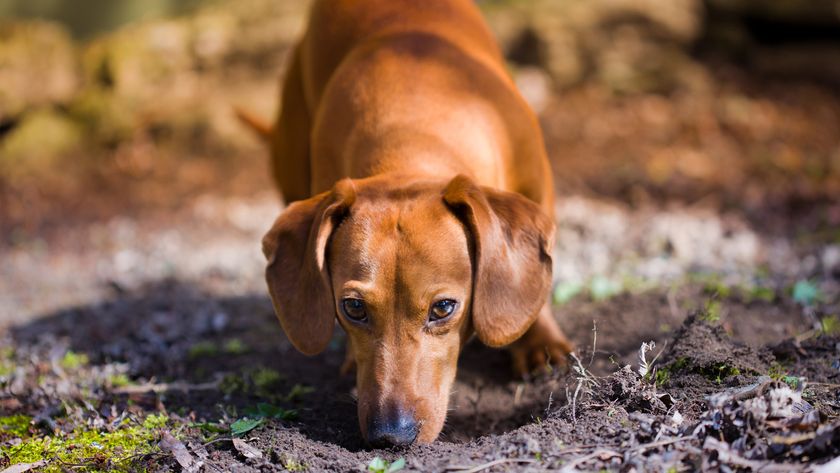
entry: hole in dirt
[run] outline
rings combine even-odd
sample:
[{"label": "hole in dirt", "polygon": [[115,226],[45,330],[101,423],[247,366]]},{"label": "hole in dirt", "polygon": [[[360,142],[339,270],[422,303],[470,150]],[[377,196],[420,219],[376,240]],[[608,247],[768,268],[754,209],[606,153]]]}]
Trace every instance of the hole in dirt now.
[{"label": "hole in dirt", "polygon": [[[214,296],[188,284],[166,279],[133,291],[115,291],[114,296],[104,302],[60,310],[11,330],[17,346],[33,346],[47,353],[62,353],[61,348],[87,354],[94,367],[114,362],[124,364],[132,383],[185,386],[156,394],[149,391],[113,396],[119,404],[131,402],[152,412],[162,406],[169,411],[198,421],[217,422],[221,419],[234,420],[262,401],[299,412],[295,421],[275,421],[274,425],[295,428],[311,439],[341,446],[355,452],[364,449],[357,422],[356,403],[352,396],[354,377],[338,375],[344,356],[344,335],[338,332],[323,355],[308,358],[297,352],[283,335],[267,296],[257,294],[223,297]],[[461,443],[485,435],[506,432],[544,416],[552,390],[555,403],[563,390],[556,378],[522,384],[513,377],[507,353],[470,342],[460,359],[458,377],[453,390],[447,424],[440,439]],[[198,387],[216,382],[212,389]]]},{"label": "hole in dirt", "polygon": [[487,348],[474,339],[465,349],[459,360],[459,370],[450,401],[450,411],[440,439],[456,442],[466,442],[487,435],[504,433],[546,417],[550,404],[556,407],[558,402],[563,403],[565,379],[556,375],[548,375],[526,382],[516,379],[513,375],[510,358],[506,351]]}]

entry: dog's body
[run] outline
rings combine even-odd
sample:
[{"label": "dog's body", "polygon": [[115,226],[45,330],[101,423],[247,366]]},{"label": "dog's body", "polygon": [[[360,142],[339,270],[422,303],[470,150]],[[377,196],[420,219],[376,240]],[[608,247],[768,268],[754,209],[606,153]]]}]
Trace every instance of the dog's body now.
[{"label": "dog's body", "polygon": [[550,361],[562,362],[571,348],[552,317],[545,299],[550,285],[554,195],[550,171],[538,122],[507,74],[502,56],[472,0],[321,0],[314,3],[307,31],[295,50],[284,82],[280,116],[269,134],[275,178],[289,206],[262,242],[269,262],[266,275],[277,314],[291,342],[307,355],[320,352],[329,340],[336,318],[348,333],[351,357],[356,361],[360,427],[365,438],[375,446],[434,441],[442,427],[460,348],[474,333],[489,346],[509,345],[517,372],[523,374]]}]

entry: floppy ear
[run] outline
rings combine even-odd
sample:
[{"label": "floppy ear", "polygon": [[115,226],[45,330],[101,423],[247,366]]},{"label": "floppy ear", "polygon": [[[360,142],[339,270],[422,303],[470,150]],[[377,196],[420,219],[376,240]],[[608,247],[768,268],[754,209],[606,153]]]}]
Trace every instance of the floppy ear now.
[{"label": "floppy ear", "polygon": [[347,213],[355,198],[355,192],[351,181],[347,179],[338,182],[333,191],[291,204],[279,217],[262,241],[263,251],[268,261],[265,274],[274,309],[288,338],[295,347],[304,354],[313,355],[322,352],[331,338],[335,321],[333,297],[325,260],[326,245],[333,230]]},{"label": "floppy ear", "polygon": [[466,176],[458,175],[448,184],[444,192],[444,200],[466,225],[472,237],[474,254],[472,310],[473,325],[479,339],[488,346],[497,347],[506,345],[521,337],[536,319],[545,302],[551,282],[552,264],[551,255],[555,225],[537,204],[518,194],[478,186]]}]

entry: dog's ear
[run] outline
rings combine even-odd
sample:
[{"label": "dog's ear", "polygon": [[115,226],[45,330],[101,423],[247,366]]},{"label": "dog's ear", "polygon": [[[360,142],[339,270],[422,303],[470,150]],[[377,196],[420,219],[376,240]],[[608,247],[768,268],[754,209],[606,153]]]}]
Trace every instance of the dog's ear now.
[{"label": "dog's ear", "polygon": [[275,311],[288,338],[295,347],[304,354],[313,355],[322,352],[331,338],[335,322],[335,312],[332,291],[325,259],[326,247],[333,230],[347,213],[356,198],[352,181],[346,179],[337,183],[331,192],[323,193],[306,200],[293,203],[280,215],[262,241],[263,251],[268,261],[265,276]]},{"label": "dog's ear", "polygon": [[536,319],[544,303],[551,283],[552,265],[551,255],[554,233],[554,224],[537,204],[518,194],[478,186],[468,177],[459,174],[448,184],[444,192],[444,201],[464,223],[471,235],[473,252],[473,274],[472,319],[477,336],[486,345],[496,347],[507,345],[522,336]]}]

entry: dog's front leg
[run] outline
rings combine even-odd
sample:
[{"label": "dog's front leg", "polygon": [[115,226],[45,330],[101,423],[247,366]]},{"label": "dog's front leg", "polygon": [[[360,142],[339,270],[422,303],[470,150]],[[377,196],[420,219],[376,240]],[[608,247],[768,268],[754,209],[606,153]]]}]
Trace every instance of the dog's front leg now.
[{"label": "dog's front leg", "polygon": [[548,303],[543,306],[537,319],[524,335],[508,347],[512,356],[513,368],[516,374],[525,378],[535,371],[542,369],[549,369],[552,365],[561,368],[567,368],[567,356],[575,349],[559,327],[551,312],[550,306]]}]

